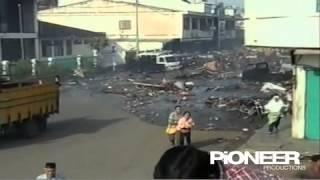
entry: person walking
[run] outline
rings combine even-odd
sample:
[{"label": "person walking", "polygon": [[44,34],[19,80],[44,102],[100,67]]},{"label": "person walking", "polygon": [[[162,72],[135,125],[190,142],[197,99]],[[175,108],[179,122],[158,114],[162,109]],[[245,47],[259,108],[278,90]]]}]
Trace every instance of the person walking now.
[{"label": "person walking", "polygon": [[170,142],[172,146],[175,146],[176,144],[176,134],[177,130],[176,128],[178,121],[182,116],[181,111],[181,106],[177,105],[176,107],[175,105],[175,111],[171,113],[170,114],[168,120],[168,125],[166,131],[166,135],[167,133]]},{"label": "person walking", "polygon": [[186,141],[186,144],[189,145],[191,144],[191,129],[195,124],[191,116],[191,113],[189,111],[185,111],[187,112],[184,112],[183,117],[179,119],[177,127],[177,130],[179,134],[179,145],[183,146],[185,144],[184,142]]},{"label": "person walking", "polygon": [[272,134],[273,134],[275,128],[275,132],[278,132],[278,128],[280,124],[280,121],[282,117],[282,113],[285,106],[283,101],[281,100],[279,96],[274,96],[268,103],[265,107],[266,113],[268,113],[267,118],[268,116],[269,133]]}]

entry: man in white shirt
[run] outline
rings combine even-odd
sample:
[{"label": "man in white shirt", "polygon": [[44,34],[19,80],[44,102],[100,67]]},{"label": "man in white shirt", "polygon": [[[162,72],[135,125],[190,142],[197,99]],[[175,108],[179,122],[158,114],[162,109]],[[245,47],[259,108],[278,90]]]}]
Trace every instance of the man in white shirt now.
[{"label": "man in white shirt", "polygon": [[53,162],[47,162],[45,165],[44,172],[45,173],[40,175],[35,179],[38,180],[62,180],[66,179],[56,173],[56,164]]}]

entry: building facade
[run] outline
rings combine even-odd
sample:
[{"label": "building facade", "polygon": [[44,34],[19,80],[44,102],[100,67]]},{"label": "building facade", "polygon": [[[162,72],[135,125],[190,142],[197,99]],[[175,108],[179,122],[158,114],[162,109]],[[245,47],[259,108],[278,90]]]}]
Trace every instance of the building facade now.
[{"label": "building facade", "polygon": [[294,99],[292,126],[292,137],[303,139],[304,138],[314,140],[320,140],[320,49],[296,49],[292,54],[293,63],[296,68],[296,74],[294,92]]},{"label": "building facade", "polygon": [[[138,14],[136,11],[136,4],[131,2],[103,0],[91,0],[67,5],[39,12],[39,19],[44,22],[81,29],[94,32],[104,32],[109,40],[116,43],[117,49],[120,53],[127,51],[136,49],[137,32],[138,32],[139,48],[142,51],[146,50],[161,49],[167,43],[171,41],[179,41],[178,46],[183,42],[198,42],[212,41],[214,34],[214,22],[215,18],[212,14],[208,14],[203,12],[195,12],[178,10],[174,8],[165,8],[142,4],[138,4]],[[138,23],[136,20],[137,13],[138,15]]]},{"label": "building facade", "polygon": [[37,12],[37,4],[36,0],[1,0],[0,3],[0,60],[10,60],[8,61],[24,60],[39,57],[38,33]]},{"label": "building facade", "polygon": [[245,5],[245,17],[248,19],[245,23],[245,45],[250,46],[277,47],[295,49],[292,52],[292,62],[295,66],[295,70],[293,95],[292,138],[320,140],[320,51],[320,28],[319,24],[320,20],[320,0],[284,0],[280,1],[274,0],[262,1],[250,0],[246,0]]},{"label": "building facade", "polygon": [[55,58],[75,57],[80,56],[87,56],[89,57],[94,56],[94,51],[99,49],[107,43],[106,38],[104,33],[100,33],[87,31],[79,29],[53,24],[43,22],[39,21],[39,30],[40,52],[40,59]]},{"label": "building facade", "polygon": [[299,48],[299,47],[306,48],[316,48],[320,47],[320,28],[319,24],[320,4],[320,0],[310,0],[306,1],[302,0],[284,0],[280,1],[272,0],[266,1],[245,0],[245,18],[247,19],[245,22],[245,27],[246,45],[253,46],[257,46],[262,45],[268,47],[286,47],[290,48],[294,47]]}]

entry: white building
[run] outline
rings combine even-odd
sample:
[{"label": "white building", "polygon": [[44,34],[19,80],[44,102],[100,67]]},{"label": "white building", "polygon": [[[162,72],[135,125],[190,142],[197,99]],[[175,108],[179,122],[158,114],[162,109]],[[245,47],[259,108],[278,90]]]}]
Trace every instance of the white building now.
[{"label": "white building", "polygon": [[245,35],[246,39],[245,41],[246,45],[252,46],[285,47],[320,48],[320,34],[319,17],[320,9],[319,0],[267,0],[245,0],[245,18],[248,18],[245,24]]},{"label": "white building", "polygon": [[292,125],[292,135],[294,138],[320,140],[320,51],[320,0],[245,0],[245,17],[249,19],[245,23],[245,45],[250,46],[278,47],[294,49],[292,52],[292,63],[296,66],[295,70],[296,74],[294,80],[293,110]]},{"label": "white building", "polygon": [[[208,44],[213,41],[214,35],[214,23],[215,15],[205,13],[205,7],[203,3],[197,4],[195,6],[199,5],[200,9],[196,12],[193,5],[179,0],[166,0],[167,4],[161,1],[144,0],[140,0],[145,4],[138,4],[138,24],[139,46],[140,50],[144,50],[161,49],[167,42],[174,41],[171,45],[183,49],[190,49],[179,47],[184,44],[191,47],[198,46],[198,50],[215,46]],[[135,1],[129,2],[130,0],[119,1],[117,0],[87,0],[50,9],[39,12],[39,20],[45,22],[84,30],[94,32],[101,32],[105,33],[108,39],[114,42],[118,52],[124,57],[126,51],[136,49],[137,22],[136,21],[136,6]]]}]

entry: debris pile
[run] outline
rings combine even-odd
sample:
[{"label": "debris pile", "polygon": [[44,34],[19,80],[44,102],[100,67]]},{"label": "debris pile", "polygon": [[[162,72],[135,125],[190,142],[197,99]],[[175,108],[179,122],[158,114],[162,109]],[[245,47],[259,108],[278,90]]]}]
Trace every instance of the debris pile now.
[{"label": "debris pile", "polygon": [[[106,77],[102,84],[104,93],[120,95],[126,98],[126,102],[123,108],[127,111],[133,113],[142,119],[152,123],[156,123],[160,125],[166,125],[167,121],[168,115],[176,104],[182,105],[183,109],[191,111],[199,129],[213,130],[218,128],[225,129],[233,129],[242,130],[246,132],[262,125],[266,121],[253,121],[258,118],[261,119],[261,111],[263,106],[273,93],[284,95],[287,89],[287,85],[268,82],[264,84],[259,83],[243,82],[240,77],[243,70],[249,64],[269,60],[270,56],[244,51],[218,51],[204,56],[200,55],[193,57],[192,61],[181,63],[185,65],[183,69],[169,72],[155,73],[131,73],[127,71],[119,72],[112,76]],[[275,61],[270,61],[270,68],[272,68]],[[77,73],[80,78],[81,73]]]}]

